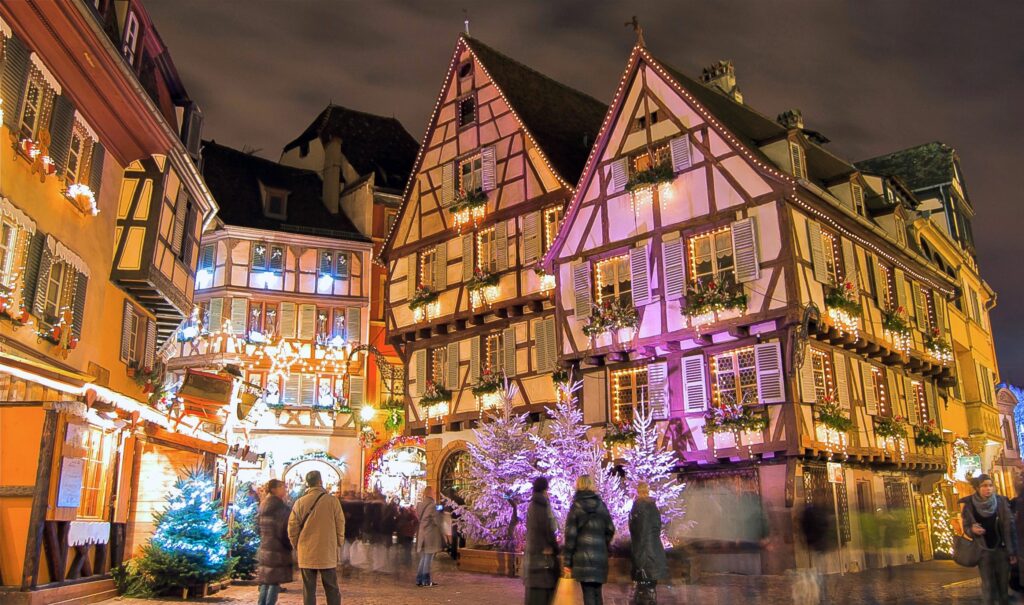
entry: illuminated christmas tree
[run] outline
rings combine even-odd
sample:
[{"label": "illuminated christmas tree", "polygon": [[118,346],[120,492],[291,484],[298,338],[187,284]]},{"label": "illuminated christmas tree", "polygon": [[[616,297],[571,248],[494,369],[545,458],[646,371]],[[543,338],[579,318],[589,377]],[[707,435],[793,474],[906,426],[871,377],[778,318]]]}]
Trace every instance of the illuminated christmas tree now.
[{"label": "illuminated christmas tree", "polygon": [[636,433],[634,442],[626,448],[623,455],[625,476],[624,481],[629,500],[635,495],[637,485],[642,482],[649,483],[650,493],[660,511],[664,527],[667,527],[670,522],[683,516],[684,508],[682,500],[685,484],[677,481],[674,471],[678,463],[678,458],[675,452],[658,444],[658,431],[654,423],[652,412],[642,405],[636,412],[633,419],[633,427]]},{"label": "illuminated christmas tree", "polygon": [[937,487],[929,497],[931,509],[933,540],[933,548],[936,555],[943,554],[947,558],[952,556],[954,541],[953,529],[950,520],[950,515],[941,491]]},{"label": "illuminated christmas tree", "polygon": [[229,556],[236,558],[237,562],[233,571],[232,577],[242,579],[249,580],[255,577],[257,564],[256,556],[260,542],[258,519],[259,500],[250,482],[239,483],[234,501],[229,508],[231,523],[228,536]]}]

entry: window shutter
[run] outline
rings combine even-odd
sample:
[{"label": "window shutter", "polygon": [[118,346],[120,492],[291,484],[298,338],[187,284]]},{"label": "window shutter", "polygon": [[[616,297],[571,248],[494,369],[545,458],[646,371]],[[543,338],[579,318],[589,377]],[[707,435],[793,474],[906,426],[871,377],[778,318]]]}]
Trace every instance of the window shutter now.
[{"label": "window shutter", "polygon": [[329,276],[333,275],[333,256],[332,252],[324,250],[319,251],[319,274],[322,276],[326,275]]},{"label": "window shutter", "polygon": [[590,263],[586,261],[579,261],[573,265],[572,270],[575,299],[574,306],[574,316],[578,319],[586,319],[590,317],[592,310],[592,297],[590,273]]},{"label": "window shutter", "polygon": [[335,269],[334,274],[336,278],[343,280],[348,280],[350,276],[350,268],[352,261],[352,253],[339,251],[335,253]]},{"label": "window shutter", "polygon": [[648,255],[648,245],[630,249],[629,253],[631,285],[633,302],[636,307],[640,307],[651,302],[652,296],[650,286],[650,279]]},{"label": "window shutter", "polygon": [[143,367],[147,370],[152,370],[154,366],[156,349],[157,329],[156,322],[150,319],[146,319],[146,329],[145,346],[143,356]]},{"label": "window shutter", "polygon": [[496,265],[499,272],[509,269],[508,247],[507,224],[506,220],[500,220],[495,226],[495,236],[494,247],[496,258]]},{"label": "window shutter", "polygon": [[886,299],[888,288],[888,282],[877,257],[872,264],[875,278],[876,288],[875,294],[877,306],[881,309],[885,309],[887,304]]},{"label": "window shutter", "polygon": [[785,401],[785,391],[782,371],[781,348],[778,342],[755,344],[755,363],[758,385],[758,398],[761,404],[781,403]]},{"label": "window shutter", "polygon": [[216,245],[214,244],[209,244],[202,247],[201,255],[199,265],[200,270],[204,269],[212,271],[214,269]]},{"label": "window shutter", "polygon": [[436,291],[444,290],[447,285],[447,242],[442,242],[435,247],[435,252],[433,268],[433,286]]},{"label": "window shutter", "polygon": [[536,262],[540,259],[542,251],[541,249],[542,245],[540,231],[541,214],[540,211],[527,213],[523,217],[523,262],[528,265]]},{"label": "window shutter", "polygon": [[800,366],[801,402],[813,404],[817,403],[814,375],[812,357],[814,353],[812,348],[807,344],[802,366]]},{"label": "window shutter", "polygon": [[927,332],[929,327],[928,313],[926,296],[921,285],[917,283],[911,285],[914,300],[915,310],[915,319],[918,330]]},{"label": "window shutter", "polygon": [[906,396],[907,410],[907,418],[909,423],[916,426],[920,424],[921,420],[920,415],[920,411],[916,403],[916,394],[913,386],[913,382],[909,376],[904,376],[904,391]]},{"label": "window shutter", "polygon": [[691,167],[691,157],[688,135],[684,135],[670,140],[670,152],[673,169],[676,173]]},{"label": "window shutter", "polygon": [[[63,175],[67,165],[74,122],[75,107],[68,97],[63,95],[55,95],[50,126],[51,143],[48,151],[56,166],[56,175]],[[78,175],[80,180],[83,175]]]},{"label": "window shutter", "polygon": [[940,336],[945,336],[946,332],[946,302],[939,292],[933,292],[933,298],[936,321],[936,326],[939,332]]},{"label": "window shutter", "polygon": [[517,371],[516,356],[517,345],[516,338],[516,331],[514,327],[510,327],[503,330],[502,344],[503,348],[503,369],[505,374],[510,377],[516,375]]},{"label": "window shutter", "polygon": [[806,177],[804,166],[803,164],[802,151],[798,144],[791,142],[789,142],[793,176],[798,179],[802,179]]},{"label": "window shutter", "polygon": [[283,247],[277,246],[270,247],[269,266],[270,270],[278,273],[283,270],[285,251]]},{"label": "window shutter", "polygon": [[886,372],[889,400],[889,404],[892,416],[905,415],[900,410],[899,399],[896,376],[894,371],[890,370]]},{"label": "window shutter", "polygon": [[408,285],[407,290],[407,299],[411,299],[418,285],[418,253],[415,252],[406,257],[407,271],[407,281]]},{"label": "window shutter", "polygon": [[496,188],[495,149],[493,146],[482,148],[481,155],[482,185],[483,191],[490,191]]},{"label": "window shutter", "polygon": [[33,314],[40,318],[44,318],[44,311],[47,287],[47,282],[53,262],[53,257],[49,240],[53,236],[47,236],[47,242],[43,247],[39,264],[36,282],[35,296],[32,308]]},{"label": "window shutter", "polygon": [[863,186],[851,182],[852,196],[854,206],[854,210],[858,212],[864,210],[864,203]]},{"label": "window shutter", "polygon": [[30,51],[21,39],[16,35],[12,35],[5,40],[5,53],[2,77],[0,81],[0,93],[4,101],[3,109],[4,123],[11,132],[16,132],[21,115],[21,107],[28,75],[30,58]]},{"label": "window shutter", "polygon": [[94,142],[92,149],[92,153],[90,161],[89,178],[89,186],[95,197],[98,205],[99,200],[105,154],[105,148],[100,142]]},{"label": "window shutter", "polygon": [[75,337],[80,339],[84,320],[84,313],[86,304],[88,277],[84,274],[78,272],[76,282],[76,288],[73,305],[73,317],[72,332]]},{"label": "window shutter", "polygon": [[260,242],[253,242],[252,245],[251,262],[250,266],[252,270],[264,270],[267,266],[267,244]]},{"label": "window shutter", "polygon": [[131,329],[135,314],[134,306],[127,300],[125,299],[123,309],[120,356],[120,360],[125,363],[131,362],[130,356],[132,346],[131,339]]},{"label": "window shutter", "polygon": [[242,336],[247,334],[248,304],[248,299],[236,297],[231,299],[230,316],[232,327],[232,332],[236,335]]},{"label": "window shutter", "polygon": [[736,280],[740,283],[744,283],[756,280],[760,277],[759,257],[757,249],[756,224],[753,218],[749,217],[732,223],[731,229],[732,241],[734,252]]},{"label": "window shutter", "polygon": [[460,345],[459,342],[454,342],[447,345],[446,359],[447,363],[446,374],[446,387],[451,390],[456,390],[459,386],[460,363],[459,350]]},{"label": "window shutter", "polygon": [[834,356],[833,368],[834,368],[836,394],[840,407],[844,409],[850,409],[851,405],[849,387],[846,356],[836,353]]},{"label": "window shutter", "polygon": [[301,377],[297,374],[293,374],[285,379],[284,394],[284,402],[288,405],[298,405],[300,401],[300,387]]},{"label": "window shutter", "polygon": [[467,235],[462,238],[462,278],[464,282],[472,278],[474,271],[474,248],[473,235]]},{"label": "window shutter", "polygon": [[346,311],[346,318],[347,338],[348,342],[355,346],[361,343],[362,328],[361,323],[361,307],[349,307]]},{"label": "window shutter", "polygon": [[[183,187],[175,204],[173,229],[171,247],[175,255],[180,254],[183,246],[185,229],[186,216],[188,208],[187,199],[188,199]],[[261,262],[257,264],[256,258],[255,247],[254,248],[253,262],[254,268],[266,268],[266,248],[264,244]]]},{"label": "window shutter", "polygon": [[365,399],[364,393],[365,379],[363,376],[349,376],[349,403],[350,407],[355,408],[363,406]]},{"label": "window shutter", "polygon": [[454,162],[449,162],[442,165],[441,205],[445,208],[451,205],[454,198],[455,190],[455,166]]},{"label": "window shutter", "polygon": [[557,352],[555,348],[554,327],[554,317],[535,322],[535,344],[537,363],[536,371],[539,373],[554,371],[557,359]]},{"label": "window shutter", "polygon": [[856,293],[859,289],[859,273],[858,269],[855,249],[852,241],[845,238],[841,239],[841,245],[843,257],[844,273],[845,280],[852,284]]},{"label": "window shutter", "polygon": [[904,272],[898,268],[894,268],[894,276],[897,304],[909,312],[906,297],[906,280]]},{"label": "window shutter", "polygon": [[208,323],[207,330],[210,332],[216,332],[222,329],[223,325],[223,308],[224,298],[215,298],[210,299],[209,306]]},{"label": "window shutter", "polygon": [[299,398],[301,403],[304,405],[313,405],[316,401],[317,382],[315,375],[309,375],[305,374],[300,376]]},{"label": "window shutter", "polygon": [[656,362],[647,365],[648,396],[650,411],[654,420],[666,420],[668,419],[667,368],[667,362]]},{"label": "window shutter", "polygon": [[413,353],[413,367],[416,385],[415,392],[415,396],[422,396],[425,390],[427,381],[426,366],[426,358],[427,352],[424,348]]},{"label": "window shutter", "polygon": [[683,297],[685,290],[685,271],[683,263],[683,238],[678,238],[662,242],[662,258],[664,270],[663,292],[666,300],[676,300]]},{"label": "window shutter", "polygon": [[683,378],[683,390],[684,408],[686,412],[701,412],[707,408],[707,394],[705,364],[704,357],[700,355],[685,357],[681,359]]},{"label": "window shutter", "polygon": [[865,363],[860,363],[863,384],[864,398],[866,409],[866,413],[870,415],[879,415],[878,401],[874,387],[872,365]]},{"label": "window shutter", "polygon": [[35,297],[43,251],[46,247],[45,243],[46,235],[40,231],[35,231],[28,242],[23,281],[22,303],[26,309],[31,311],[34,305]]},{"label": "window shutter", "polygon": [[279,317],[279,329],[280,335],[284,338],[296,338],[296,304],[293,302],[282,302],[280,306]]},{"label": "window shutter", "polygon": [[813,267],[814,280],[824,284],[830,283],[825,262],[825,253],[823,245],[820,225],[816,221],[807,220],[809,242]]},{"label": "window shutter", "polygon": [[475,336],[470,339],[471,345],[470,368],[470,375],[469,380],[472,385],[479,381],[481,370],[481,336]]},{"label": "window shutter", "polygon": [[555,317],[551,317],[544,322],[547,326],[546,330],[547,334],[546,342],[547,350],[546,355],[548,366],[548,370],[552,372],[557,369],[559,356],[557,334],[556,321]]},{"label": "window shutter", "polygon": [[934,419],[936,414],[935,401],[935,384],[930,382],[925,384],[924,393],[925,391],[925,403],[928,416],[930,419]]},{"label": "window shutter", "polygon": [[625,189],[628,179],[627,158],[621,158],[610,163],[610,188],[609,193],[613,194],[621,192]]},{"label": "window shutter", "polygon": [[298,339],[303,340],[310,340],[314,338],[315,330],[316,306],[312,304],[304,304],[298,306]]}]

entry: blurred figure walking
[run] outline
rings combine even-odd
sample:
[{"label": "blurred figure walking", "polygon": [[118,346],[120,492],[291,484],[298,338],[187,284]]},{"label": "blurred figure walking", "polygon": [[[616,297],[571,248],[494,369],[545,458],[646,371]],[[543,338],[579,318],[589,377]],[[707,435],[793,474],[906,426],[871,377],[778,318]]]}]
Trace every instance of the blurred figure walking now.
[{"label": "blurred figure walking", "polygon": [[648,483],[642,482],[637,485],[636,496],[630,513],[629,524],[633,570],[634,589],[633,604],[638,605],[655,605],[657,601],[656,590],[658,581],[664,579],[668,574],[666,554],[661,539],[662,522],[659,509],[649,494]]},{"label": "blurred figure walking", "polygon": [[533,492],[527,513],[523,579],[525,587],[525,605],[551,605],[559,577],[557,533],[557,524],[550,506],[547,494],[549,480],[545,477],[537,477],[533,483]]},{"label": "blurred figure walking", "polygon": [[1009,567],[1017,564],[1015,537],[1013,533],[1013,518],[1009,502],[1005,497],[996,494],[992,478],[986,474],[981,474],[971,480],[975,493],[960,500],[962,525],[966,534],[971,538],[980,541],[983,548],[978,567],[982,583],[982,592],[983,602],[987,605],[1006,605],[1009,601]]},{"label": "blurred figure walking", "polygon": [[278,479],[271,479],[266,485],[264,499],[259,508],[258,519],[260,542],[257,554],[257,581],[259,585],[258,605],[276,605],[281,584],[293,581],[293,548],[288,536],[288,522],[291,508],[284,502],[287,492],[284,482]]},{"label": "blurred figure walking", "polygon": [[420,557],[417,575],[417,586],[429,587],[438,586],[432,581],[431,572],[431,566],[434,555],[444,549],[444,540],[440,510],[433,497],[433,489],[428,486],[422,491],[422,498],[417,508],[417,515],[419,519],[419,524],[416,539],[416,550]]},{"label": "blurred figure walking", "polygon": [[564,556],[565,571],[581,584],[584,605],[603,605],[602,586],[607,581],[609,560],[609,547],[614,536],[614,525],[606,505],[595,492],[592,478],[588,476],[580,476],[576,483],[576,492],[566,522]]}]

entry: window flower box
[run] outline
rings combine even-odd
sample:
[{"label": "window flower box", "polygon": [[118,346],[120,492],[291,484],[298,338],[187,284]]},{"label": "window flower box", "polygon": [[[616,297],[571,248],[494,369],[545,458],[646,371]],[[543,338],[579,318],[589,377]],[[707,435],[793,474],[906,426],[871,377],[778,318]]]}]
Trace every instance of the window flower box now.
[{"label": "window flower box", "polygon": [[423,287],[416,290],[409,304],[409,308],[413,311],[415,322],[423,321],[439,314],[439,293],[429,287]]},{"label": "window flower box", "polygon": [[71,329],[72,317],[70,311],[64,311],[58,321],[52,325],[41,324],[36,333],[39,341],[46,341],[58,347],[61,351],[65,353],[76,348],[78,343],[78,338],[74,336]]},{"label": "window flower box", "polygon": [[905,309],[901,306],[894,307],[887,307],[882,313],[882,322],[883,332],[896,348],[905,354],[910,351],[911,341],[911,329],[907,318]]},{"label": "window flower box", "polygon": [[87,212],[93,216],[97,215],[99,211],[94,194],[88,186],[80,183],[76,183],[69,186],[64,194],[73,202],[80,211]]},{"label": "window flower box", "polygon": [[442,405],[447,405],[451,400],[451,392],[446,389],[442,385],[438,385],[432,382],[428,382],[420,400],[420,405],[426,408],[430,408]]},{"label": "window flower box", "polygon": [[768,427],[768,418],[757,407],[734,404],[733,405],[717,406],[711,408],[705,414],[704,434],[713,435],[721,433],[760,433]]},{"label": "window flower box", "polygon": [[891,418],[887,417],[876,417],[875,430],[875,435],[887,440],[894,439],[905,439],[907,436],[907,426],[904,420],[901,416]]},{"label": "window flower box", "polygon": [[692,326],[697,327],[715,322],[716,313],[725,311],[735,310],[741,313],[746,310],[747,302],[747,297],[740,286],[714,279],[698,280],[687,283],[685,302],[681,309],[682,315],[690,319]]},{"label": "window flower box", "polygon": [[835,402],[826,399],[816,406],[817,420],[828,430],[838,433],[848,433],[853,427],[853,421],[842,410]]},{"label": "window flower box", "polygon": [[633,203],[635,209],[653,203],[655,187],[659,192],[659,197],[664,200],[671,196],[671,184],[675,176],[672,168],[666,161],[635,173],[627,181],[625,189],[630,192]]},{"label": "window flower box", "polygon": [[862,312],[862,308],[852,283],[845,281],[837,287],[830,288],[825,295],[824,300],[828,315],[838,329],[857,338],[859,321]]},{"label": "window flower box", "polygon": [[487,198],[486,193],[479,189],[473,189],[468,191],[461,190],[449,208],[453,218],[453,224],[456,230],[460,230],[466,225],[471,224],[476,225],[484,218],[486,209]]},{"label": "window flower box", "polygon": [[474,270],[473,276],[466,283],[466,287],[469,293],[472,307],[476,308],[491,304],[496,300],[499,292],[499,288],[500,274],[482,271],[478,268]]},{"label": "window flower box", "polygon": [[925,336],[924,345],[929,354],[939,360],[942,364],[947,365],[952,361],[952,350],[951,346],[946,340],[942,338],[937,328],[932,330]]},{"label": "window flower box", "polygon": [[478,382],[472,386],[471,391],[474,396],[477,400],[481,410],[493,409],[498,407],[501,402],[501,393],[505,387],[504,380],[486,369],[482,374]]},{"label": "window flower box", "polygon": [[624,330],[634,333],[639,324],[639,316],[635,307],[629,303],[624,303],[616,299],[604,302],[595,307],[587,324],[582,329],[585,335],[592,338],[596,338],[613,330],[620,330],[620,341]]},{"label": "window flower box", "polygon": [[938,430],[934,421],[931,420],[921,426],[916,428],[914,441],[918,447],[932,449],[943,447],[945,442],[941,434]]},{"label": "window flower box", "polygon": [[556,280],[554,275],[546,273],[542,268],[536,267],[533,270],[540,280],[540,293],[546,295],[552,293],[556,285]]}]

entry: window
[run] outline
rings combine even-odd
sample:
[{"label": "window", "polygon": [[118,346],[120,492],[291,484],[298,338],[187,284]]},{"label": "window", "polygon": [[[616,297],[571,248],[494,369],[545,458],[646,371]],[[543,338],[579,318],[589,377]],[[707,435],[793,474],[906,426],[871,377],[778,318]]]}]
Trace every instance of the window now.
[{"label": "window", "polygon": [[634,174],[663,164],[670,164],[671,160],[669,144],[665,144],[655,148],[649,153],[645,151],[631,158],[630,167]]},{"label": "window", "polygon": [[612,417],[615,423],[623,422],[631,424],[635,413],[640,406],[646,407],[649,402],[648,397],[648,382],[647,369],[642,367],[619,370],[612,372]]},{"label": "window", "polygon": [[16,224],[5,219],[0,226],[0,284],[12,290],[15,286],[15,277],[16,279],[15,266],[17,265],[19,230]]},{"label": "window", "polygon": [[88,164],[93,142],[85,127],[76,121],[72,130],[71,138],[65,172],[65,181],[67,185],[86,182],[88,174]]},{"label": "window", "polygon": [[486,273],[492,273],[497,271],[497,247],[495,229],[492,227],[478,231],[476,238],[477,246],[476,257],[477,269]]},{"label": "window", "polygon": [[851,183],[852,196],[855,213],[861,216],[866,216],[863,188],[860,184]]},{"label": "window", "polygon": [[460,192],[481,191],[483,187],[482,174],[482,155],[477,155],[459,162],[459,180],[458,184]]},{"label": "window", "polygon": [[632,286],[628,255],[622,255],[600,261],[596,264],[597,302],[601,304],[615,300],[627,305],[632,303],[631,285]]},{"label": "window", "polygon": [[19,133],[22,138],[35,140],[39,134],[40,130],[49,120],[49,114],[52,109],[52,102],[53,92],[46,83],[45,76],[36,67],[32,67],[25,90],[23,102],[21,119],[19,125]]},{"label": "window", "polygon": [[970,304],[970,317],[976,322],[980,324],[981,322],[981,308],[977,291],[972,288],[967,288]]},{"label": "window", "polygon": [[261,190],[263,195],[263,212],[266,217],[279,220],[287,220],[287,200],[289,192],[284,190],[267,187],[260,183]]},{"label": "window", "polygon": [[754,347],[745,347],[712,357],[713,387],[715,404],[719,406],[742,404],[752,404],[757,402],[757,378]]},{"label": "window", "polygon": [[733,284],[735,280],[735,261],[732,243],[731,228],[727,227],[722,229],[690,238],[691,276],[696,283],[711,279],[724,283]]},{"label": "window", "polygon": [[[253,242],[252,248],[251,271],[271,271],[278,272],[283,269],[284,254],[284,250],[283,246],[268,245],[266,242]],[[210,254],[210,260],[212,261],[214,255]],[[212,272],[212,263],[210,269]]]},{"label": "window", "polygon": [[842,283],[843,273],[840,260],[841,256],[840,243],[839,238],[826,230],[821,229],[823,257],[825,262],[825,270],[830,283],[837,286]]},{"label": "window", "polygon": [[281,195],[273,194],[268,198],[267,209],[267,215],[275,215],[279,216],[284,215],[284,199]]},{"label": "window", "polygon": [[113,448],[113,436],[106,434],[99,428],[90,426],[84,430],[83,445],[86,453],[83,461],[81,498],[78,510],[78,518],[86,518],[101,519],[105,517],[105,508],[108,502],[106,496],[110,481],[109,465]]},{"label": "window", "polygon": [[656,110],[649,114],[637,117],[633,122],[631,130],[634,132],[644,130],[649,123],[652,126],[659,121],[658,111]]},{"label": "window", "polygon": [[874,389],[876,400],[878,403],[879,416],[888,417],[892,417],[892,410],[889,404],[889,397],[888,388],[886,384],[884,372],[880,368],[871,367],[872,383],[872,388]]},{"label": "window", "polygon": [[921,424],[925,424],[929,422],[931,417],[926,398],[924,384],[919,381],[911,381],[911,393],[908,394],[909,404],[916,406]]},{"label": "window", "polygon": [[122,52],[130,65],[134,65],[137,47],[139,31],[139,24],[137,16],[133,11],[128,11],[123,41]]},{"label": "window", "polygon": [[502,369],[502,355],[503,351],[502,342],[502,335],[500,331],[486,335],[484,338],[484,364],[482,369],[482,373],[486,372],[495,375],[499,374]]},{"label": "window", "polygon": [[393,209],[389,209],[385,211],[387,233],[389,233],[393,230],[394,224],[397,219],[398,211]]},{"label": "window", "polygon": [[815,398],[817,402],[821,402],[827,395],[835,392],[835,387],[834,376],[831,357],[828,353],[811,348],[810,362],[814,378]]},{"label": "window", "polygon": [[882,288],[883,298],[887,307],[895,307],[898,299],[896,295],[895,274],[893,270],[880,262],[878,263],[879,273],[883,279],[883,284],[877,284],[877,286]]},{"label": "window", "polygon": [[470,76],[473,72],[473,61],[469,61],[460,65],[458,73],[460,78],[465,78]]},{"label": "window", "polygon": [[476,119],[475,102],[474,98],[472,96],[461,99],[458,103],[458,126],[461,127],[474,123]]},{"label": "window", "polygon": [[441,346],[430,349],[428,363],[430,363],[429,374],[429,378],[434,384],[438,385],[453,386],[451,385],[446,385],[447,367],[447,347]]},{"label": "window", "polygon": [[45,323],[56,325],[60,320],[62,310],[70,308],[74,292],[73,280],[75,279],[75,272],[64,262],[55,261],[51,266],[44,284],[45,289],[43,310]]},{"label": "window", "polygon": [[562,218],[563,210],[560,205],[554,206],[544,209],[543,213],[542,238],[542,254],[547,252],[553,244],[554,240],[557,235]]},{"label": "window", "polygon": [[432,288],[434,285],[434,267],[436,260],[436,248],[431,248],[420,252],[419,273],[418,279],[420,288]]}]

